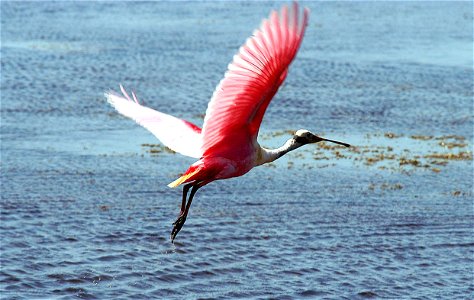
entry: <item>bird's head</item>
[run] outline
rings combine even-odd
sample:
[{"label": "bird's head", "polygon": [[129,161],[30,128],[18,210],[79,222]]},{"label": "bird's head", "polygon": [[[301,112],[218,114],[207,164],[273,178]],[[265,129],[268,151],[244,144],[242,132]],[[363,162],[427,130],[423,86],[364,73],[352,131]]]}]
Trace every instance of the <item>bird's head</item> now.
[{"label": "bird's head", "polygon": [[325,141],[334,143],[345,146],[346,147],[350,147],[350,145],[346,143],[341,142],[322,138],[314,134],[309,131],[304,129],[299,129],[301,130],[296,131],[293,138],[294,142],[300,146],[307,144],[320,142],[321,141]]}]

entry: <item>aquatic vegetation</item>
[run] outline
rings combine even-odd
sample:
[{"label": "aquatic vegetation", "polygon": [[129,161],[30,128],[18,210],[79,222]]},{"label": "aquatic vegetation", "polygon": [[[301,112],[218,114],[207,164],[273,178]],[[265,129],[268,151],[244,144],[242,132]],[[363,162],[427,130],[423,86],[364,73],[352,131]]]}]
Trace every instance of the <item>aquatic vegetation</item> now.
[{"label": "aquatic vegetation", "polygon": [[402,135],[397,135],[393,133],[389,132],[387,133],[385,133],[384,136],[391,139],[396,138],[402,137],[400,136]]},{"label": "aquatic vegetation", "polygon": [[464,136],[454,135],[448,135],[446,136],[441,136],[434,139],[439,140],[453,139],[455,140],[464,141],[466,138]]},{"label": "aquatic vegetation", "polygon": [[386,182],[377,186],[377,184],[371,183],[368,187],[369,190],[374,191],[377,189],[384,190],[399,190],[403,189],[403,188],[402,184],[398,183],[390,183]]},{"label": "aquatic vegetation", "polygon": [[425,155],[425,158],[431,158],[449,160],[473,160],[473,157],[472,152],[460,152],[458,153],[436,153]]},{"label": "aquatic vegetation", "polygon": [[467,146],[467,144],[465,143],[451,143],[443,141],[442,141],[438,143],[440,146],[445,147],[449,149],[456,148],[463,148]]},{"label": "aquatic vegetation", "polygon": [[176,154],[176,152],[165,146],[160,144],[153,144],[145,143],[140,146],[147,148],[148,148],[146,151],[151,154],[155,156],[161,153],[165,152],[166,153]]},{"label": "aquatic vegetation", "polygon": [[[439,174],[450,162],[459,161],[473,161],[473,154],[469,151],[462,151],[454,152],[441,150],[463,149],[469,147],[465,137],[457,135],[436,136],[428,135],[406,135],[395,133],[367,133],[362,140],[364,144],[354,145],[348,148],[339,145],[322,142],[318,144],[313,148],[308,148],[288,155],[286,166],[289,169],[300,167],[308,169],[317,168],[324,168],[341,164],[350,164],[356,166],[374,167],[380,170],[395,172],[408,173],[418,170],[428,170]],[[164,153],[175,153],[161,144],[141,144],[152,156]],[[262,133],[262,140],[271,144],[277,139],[286,135],[292,135],[294,131],[290,130],[283,130],[272,133]],[[277,168],[279,164],[272,164],[267,167]],[[396,143],[391,140],[397,139]],[[462,143],[452,141],[463,141]]]},{"label": "aquatic vegetation", "polygon": [[413,139],[422,140],[424,140],[424,141],[433,139],[433,136],[417,135],[413,135],[409,136]]}]

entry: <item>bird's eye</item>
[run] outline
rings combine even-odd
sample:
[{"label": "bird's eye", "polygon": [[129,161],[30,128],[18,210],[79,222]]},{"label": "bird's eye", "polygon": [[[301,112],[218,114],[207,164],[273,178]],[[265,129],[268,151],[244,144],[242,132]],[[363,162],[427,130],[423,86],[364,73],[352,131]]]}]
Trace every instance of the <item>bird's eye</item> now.
[{"label": "bird's eye", "polygon": [[305,136],[296,136],[295,138],[295,142],[302,144],[306,143],[307,141],[307,137]]}]

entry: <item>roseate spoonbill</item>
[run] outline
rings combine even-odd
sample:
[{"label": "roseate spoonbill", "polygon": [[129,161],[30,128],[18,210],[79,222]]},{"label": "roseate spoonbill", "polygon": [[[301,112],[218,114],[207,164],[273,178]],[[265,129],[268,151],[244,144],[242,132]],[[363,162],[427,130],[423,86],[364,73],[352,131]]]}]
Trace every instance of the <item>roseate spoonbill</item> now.
[{"label": "roseate spoonbill", "polygon": [[284,145],[277,149],[268,149],[261,147],[257,141],[258,131],[267,106],[288,74],[288,68],[295,56],[301,43],[308,22],[309,10],[305,8],[301,17],[298,5],[295,1],[291,7],[283,6],[280,12],[272,11],[268,19],[263,20],[260,29],[255,31],[238,51],[223,78],[218,85],[208,105],[202,129],[192,123],[141,105],[132,91],[132,99],[120,84],[122,95],[111,92],[105,94],[109,102],[120,113],[132,119],[153,133],[164,145],[178,153],[199,159],[180,177],[167,186],[174,188],[184,183],[180,215],[175,222],[170,236],[172,242],[185,223],[193,198],[198,189],[213,181],[244,175],[254,167],[274,161],[285,154],[306,144],[327,141],[349,147],[348,144],[320,137],[307,130],[298,130]]}]

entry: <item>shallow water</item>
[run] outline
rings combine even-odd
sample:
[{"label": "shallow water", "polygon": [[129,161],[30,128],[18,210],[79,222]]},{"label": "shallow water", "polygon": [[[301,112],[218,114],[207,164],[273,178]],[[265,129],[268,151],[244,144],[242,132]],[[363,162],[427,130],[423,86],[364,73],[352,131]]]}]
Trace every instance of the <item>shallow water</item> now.
[{"label": "shallow water", "polygon": [[[277,3],[216,2],[156,3],[33,3],[1,1],[1,248],[0,295],[1,299],[62,298],[113,299],[138,298],[255,298],[349,298],[462,299],[474,297],[473,177],[472,160],[473,130],[472,35],[472,3],[422,3],[410,2],[380,3],[305,3],[312,12],[307,34],[286,82],[270,106],[263,123],[261,143],[276,147],[290,136],[286,131],[305,128],[355,145],[351,150],[308,146],[268,166],[255,169],[243,177],[211,184],[198,192],[185,225],[174,245],[169,242],[171,226],[179,211],[181,191],[165,187],[194,161],[162,150],[151,153],[149,144],[158,143],[149,132],[114,113],[101,94],[121,83],[134,90],[146,104],[200,124],[207,102],[236,49]],[[453,159],[462,152],[465,159]]]}]

